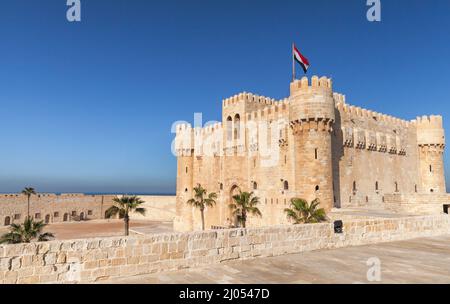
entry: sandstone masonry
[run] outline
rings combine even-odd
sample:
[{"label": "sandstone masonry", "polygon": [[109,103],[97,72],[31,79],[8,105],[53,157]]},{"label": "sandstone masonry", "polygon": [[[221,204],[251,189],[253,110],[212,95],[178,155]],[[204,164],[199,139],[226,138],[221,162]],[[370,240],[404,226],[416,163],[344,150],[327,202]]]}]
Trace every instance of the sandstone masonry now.
[{"label": "sandstone masonry", "polygon": [[[112,206],[112,199],[115,197],[111,195],[96,195],[74,194],[54,194],[41,193],[31,196],[30,203],[30,216],[37,220],[42,220],[47,223],[60,222],[65,222],[82,219],[103,219],[105,215],[105,211]],[[23,222],[27,215],[27,196],[20,194],[0,194],[0,225],[7,226],[13,223],[19,224]]]},{"label": "sandstone masonry", "polygon": [[222,122],[200,128],[183,125],[178,125],[175,148],[178,156],[177,189],[177,214],[174,224],[175,229],[179,231],[199,230],[201,226],[200,213],[185,203],[193,196],[193,187],[200,184],[209,191],[218,193],[218,205],[205,211],[206,227],[226,226],[229,221],[235,221],[228,206],[238,190],[253,191],[260,199],[261,218],[250,217],[248,225],[254,227],[286,224],[287,220],[283,210],[287,207],[291,198],[300,197],[310,201],[318,197],[326,211],[336,208],[354,207],[385,208],[397,211],[418,214],[442,214],[445,206],[450,204],[450,198],[446,193],[443,160],[445,139],[441,116],[425,116],[409,121],[347,104],[345,95],[334,92],[330,78],[313,76],[310,80],[306,77],[291,83],[289,97],[280,101],[244,92],[224,100],[222,104]]},{"label": "sandstone masonry", "polygon": [[194,267],[231,260],[273,256],[322,249],[336,248],[402,240],[419,237],[436,236],[450,233],[450,215],[432,215],[401,218],[344,221],[343,234],[335,234],[332,223],[319,224],[279,226],[259,228],[222,230],[202,232],[177,233],[131,237],[119,237],[9,245],[0,246],[0,283],[90,283],[117,277],[145,274],[162,271]]}]

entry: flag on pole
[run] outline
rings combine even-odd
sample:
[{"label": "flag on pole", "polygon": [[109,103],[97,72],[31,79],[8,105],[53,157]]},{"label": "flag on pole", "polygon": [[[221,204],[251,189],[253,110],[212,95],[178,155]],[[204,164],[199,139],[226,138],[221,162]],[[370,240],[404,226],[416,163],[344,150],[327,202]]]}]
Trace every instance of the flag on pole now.
[{"label": "flag on pole", "polygon": [[300,64],[304,72],[305,73],[306,73],[310,65],[310,64],[307,58],[302,55],[296,47],[294,43],[293,45],[293,56],[295,60],[296,61]]}]

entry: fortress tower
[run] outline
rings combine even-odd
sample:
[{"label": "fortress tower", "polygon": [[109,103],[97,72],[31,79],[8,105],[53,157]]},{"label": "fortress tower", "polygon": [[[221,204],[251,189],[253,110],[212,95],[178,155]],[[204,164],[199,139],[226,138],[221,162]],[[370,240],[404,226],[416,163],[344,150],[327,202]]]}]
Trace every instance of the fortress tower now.
[{"label": "fortress tower", "polygon": [[446,188],[444,170],[443,156],[445,145],[445,136],[441,116],[425,116],[417,118],[417,141],[419,148],[419,161],[421,184],[420,192],[427,193],[446,193]]},{"label": "fortress tower", "polygon": [[177,137],[175,149],[177,154],[177,176],[176,193],[177,197],[176,202],[176,213],[177,215],[174,221],[174,229],[178,231],[189,231],[193,230],[193,217],[192,208],[186,205],[186,201],[193,197],[193,176],[194,170],[193,165],[194,161],[193,130],[190,125],[178,125],[176,131]]},{"label": "fortress tower", "polygon": [[201,218],[199,210],[185,204],[193,195],[193,187],[199,184],[209,192],[217,193],[216,205],[205,209],[205,228],[217,229],[240,224],[237,217],[230,208],[234,195],[242,191],[252,192],[259,199],[258,208],[263,216],[249,216],[246,225],[250,227],[290,224],[285,211],[293,198],[302,198],[309,202],[317,198],[327,214],[334,208],[361,208],[387,210],[407,214],[441,214],[450,208],[450,195],[446,194],[443,159],[445,140],[441,116],[426,116],[410,121],[349,104],[343,94],[333,92],[332,79],[314,76],[309,79],[305,77],[290,84],[289,97],[278,100],[246,92],[224,99],[222,103],[222,122],[195,129],[188,125],[177,127],[176,149],[178,158],[177,197],[176,217],[174,227],[178,231],[201,230]]},{"label": "fortress tower", "polygon": [[327,212],[331,210],[333,206],[333,186],[331,133],[335,119],[335,112],[331,80],[325,77],[320,78],[313,76],[309,85],[308,78],[305,77],[299,81],[297,80],[291,83],[290,88],[290,112],[289,119],[294,137],[295,169],[295,186],[298,196],[310,201],[316,198],[320,199],[321,205]]}]

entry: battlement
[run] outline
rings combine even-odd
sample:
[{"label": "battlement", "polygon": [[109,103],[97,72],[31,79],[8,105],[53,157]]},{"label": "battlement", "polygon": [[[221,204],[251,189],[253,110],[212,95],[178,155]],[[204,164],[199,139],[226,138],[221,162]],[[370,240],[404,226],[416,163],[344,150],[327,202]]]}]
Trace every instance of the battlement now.
[{"label": "battlement", "polygon": [[259,110],[254,111],[247,113],[247,121],[253,120],[256,119],[262,119],[270,117],[275,117],[284,116],[288,114],[289,112],[289,104],[290,102],[288,98],[287,98],[265,107]]},{"label": "battlement", "polygon": [[356,118],[359,117],[365,119],[370,118],[380,122],[383,122],[387,124],[397,125],[405,127],[409,127],[412,122],[408,121],[398,118],[385,114],[355,106],[339,102],[335,105],[340,112],[345,113],[352,117]]},{"label": "battlement", "polygon": [[176,125],[176,133],[177,135],[181,133],[187,132],[188,131],[192,131],[192,127],[191,124],[185,123],[181,124]]},{"label": "battlement", "polygon": [[443,128],[443,121],[442,116],[438,115],[432,115],[430,116],[424,116],[418,117],[414,120],[412,122],[416,123],[417,128],[435,128],[439,129]]},{"label": "battlement", "polygon": [[443,127],[443,123],[442,116],[436,115],[427,116],[417,117],[417,119],[412,121],[417,127],[417,137],[419,146],[445,146],[445,133]]},{"label": "battlement", "polygon": [[328,78],[324,76],[319,78],[318,76],[312,76],[311,78],[311,83],[307,77],[304,77],[300,80],[296,80],[292,82],[291,81],[290,87],[291,95],[296,92],[299,91],[311,90],[315,90],[319,89],[324,90],[331,92],[332,90],[332,82],[331,78]]},{"label": "battlement", "polygon": [[338,93],[333,93],[333,97],[335,101],[336,106],[338,104],[346,104],[346,96],[342,94]]},{"label": "battlement", "polygon": [[214,133],[214,132],[221,131],[222,129],[222,123],[213,123],[215,124],[208,125],[201,129],[201,134],[204,135],[210,135]]},{"label": "battlement", "polygon": [[226,107],[234,105],[238,103],[244,102],[245,103],[254,103],[264,105],[272,105],[277,101],[274,99],[269,97],[261,96],[255,94],[244,92],[223,100],[223,107]]}]

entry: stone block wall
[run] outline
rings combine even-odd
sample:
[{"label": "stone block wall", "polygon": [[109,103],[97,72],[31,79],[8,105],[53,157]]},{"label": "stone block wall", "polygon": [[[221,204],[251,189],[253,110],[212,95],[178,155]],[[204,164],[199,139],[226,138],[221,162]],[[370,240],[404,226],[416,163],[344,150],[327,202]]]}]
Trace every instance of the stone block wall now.
[{"label": "stone block wall", "polygon": [[[30,216],[38,220],[43,220],[47,223],[51,223],[71,221],[75,217],[81,216],[86,219],[103,219],[106,211],[112,204],[113,195],[96,195],[74,194],[54,194],[41,193],[31,196],[30,203]],[[7,226],[12,223],[21,224],[27,216],[27,196],[20,194],[0,194],[0,226]]]},{"label": "stone block wall", "polygon": [[117,277],[145,274],[162,271],[202,266],[232,260],[274,256],[316,250],[369,244],[429,236],[441,235],[450,233],[450,215],[432,215],[401,218],[345,221],[343,234],[334,234],[333,224],[327,223],[321,224],[278,226],[263,228],[238,229],[184,233],[177,233],[132,237],[115,237],[109,238],[50,242],[0,246],[0,283],[89,283]]},{"label": "stone block wall", "polygon": [[439,194],[435,193],[431,194],[420,193],[408,194],[398,194],[387,194],[385,197],[385,208],[397,212],[407,214],[421,214],[423,215],[440,214],[444,212],[444,205],[450,205],[450,194]]},{"label": "stone block wall", "polygon": [[146,214],[142,215],[135,213],[132,214],[131,217],[137,219],[141,219],[157,221],[173,221],[175,217],[176,196],[151,196],[142,195],[138,197],[140,197],[145,203],[141,206],[146,209]]}]

